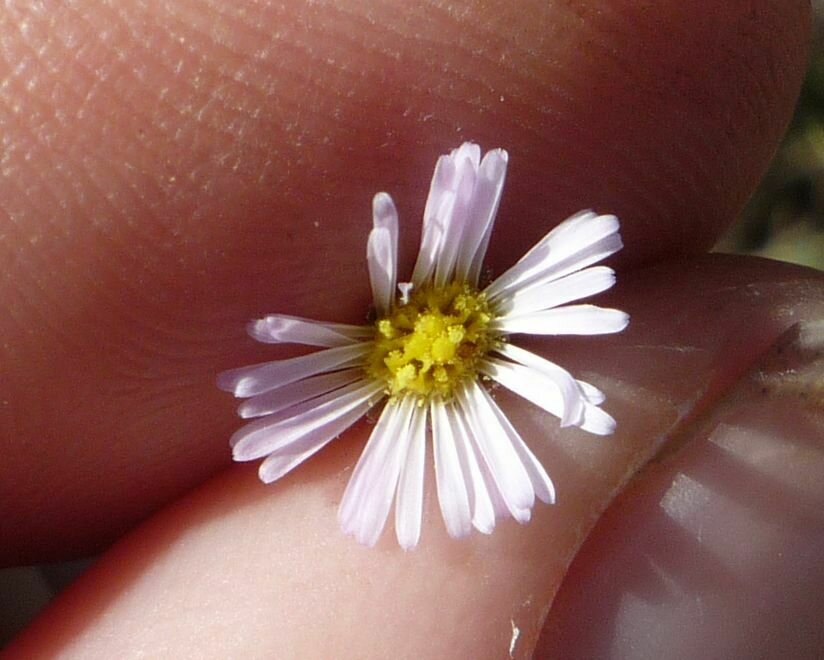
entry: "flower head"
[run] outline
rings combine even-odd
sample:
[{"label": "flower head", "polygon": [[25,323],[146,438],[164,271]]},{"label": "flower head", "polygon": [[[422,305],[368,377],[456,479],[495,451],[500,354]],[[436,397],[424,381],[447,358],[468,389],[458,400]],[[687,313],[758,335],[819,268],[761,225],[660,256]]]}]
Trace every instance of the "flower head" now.
[{"label": "flower head", "polygon": [[447,531],[452,537],[464,537],[473,529],[490,534],[498,517],[510,515],[521,523],[529,521],[535,498],[551,504],[556,496],[549,476],[493,399],[485,383],[495,381],[559,418],[561,426],[575,426],[598,435],[612,434],[616,421],[599,407],[605,396],[593,385],[576,379],[561,367],[510,342],[512,335],[591,335],[619,332],[629,323],[625,312],[583,304],[567,304],[609,289],[616,279],[611,268],[592,265],[622,248],[617,218],[587,211],[576,214],[553,229],[508,270],[483,289],[478,284],[505,177],[508,154],[499,148],[482,155],[479,146],[467,143],[437,161],[425,209],[420,250],[410,281],[397,283],[398,216],[393,201],[385,192],[373,199],[374,226],[367,241],[367,259],[376,321],[363,326],[313,321],[276,313],[249,324],[249,335],[264,343],[295,343],[322,348],[307,355],[227,371],[219,376],[219,386],[246,400],[238,407],[241,418],[258,418],[236,432],[231,440],[235,461],[264,459],[258,471],[263,482],[275,481],[321,449],[382,401],[382,411],[344,492],[337,517],[343,530],[370,546],[380,537],[394,500],[396,539],[406,549],[416,546],[420,538],[427,439],[432,443],[438,499]]}]

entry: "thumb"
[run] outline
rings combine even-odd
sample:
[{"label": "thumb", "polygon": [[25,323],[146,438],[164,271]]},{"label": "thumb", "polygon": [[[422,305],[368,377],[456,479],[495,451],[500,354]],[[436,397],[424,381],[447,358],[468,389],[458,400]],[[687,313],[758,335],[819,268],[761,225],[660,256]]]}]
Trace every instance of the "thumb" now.
[{"label": "thumb", "polygon": [[[453,541],[444,530],[430,484],[421,545],[405,553],[387,533],[376,548],[364,548],[338,531],[336,505],[368,430],[363,424],[295,472],[267,488],[258,483],[254,466],[238,466],[200,488],[126,537],[66,593],[9,650],[9,657],[71,656],[110,657],[143,650],[151,654],[228,656],[470,658],[530,657],[544,619],[569,563],[597,518],[630,477],[670,438],[686,443],[704,431],[696,417],[715,407],[733,382],[793,323],[822,317],[824,293],[820,274],[763,261],[716,257],[659,268],[625,277],[619,305],[636,311],[628,332],[587,342],[586,355],[566,348],[560,356],[565,364],[606,391],[609,410],[620,421],[616,435],[605,438],[557,428],[543,413],[518,399],[503,396],[500,403],[556,481],[559,496],[556,506],[537,505],[529,525],[502,520],[494,534]],[[789,479],[802,478],[793,516],[820,520],[822,493],[817,475],[824,464],[824,446],[803,440],[803,455],[778,482],[781,463],[769,465],[769,456],[756,459],[774,475],[760,477],[747,489],[780,492]],[[564,588],[567,595],[551,612],[551,624],[566,625],[591,602],[595,618],[618,599],[615,588],[572,574]],[[649,533],[636,516],[625,515],[608,548],[631,548],[636,534]],[[562,649],[577,658],[606,632],[601,625],[590,636],[565,634]],[[610,571],[634,562],[625,549],[605,564]],[[738,543],[748,545],[745,527],[739,528]],[[758,506],[786,506],[761,497]],[[711,498],[731,493],[732,484]],[[550,637],[544,647],[558,651]],[[757,449],[771,452],[768,442]]]}]

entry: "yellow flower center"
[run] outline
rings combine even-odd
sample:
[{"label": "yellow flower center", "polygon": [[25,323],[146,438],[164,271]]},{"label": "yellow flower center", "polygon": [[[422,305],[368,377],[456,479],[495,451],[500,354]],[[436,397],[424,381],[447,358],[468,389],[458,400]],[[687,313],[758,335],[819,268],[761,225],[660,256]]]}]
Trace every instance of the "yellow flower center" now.
[{"label": "yellow flower center", "polygon": [[499,343],[499,339],[488,330],[493,317],[484,294],[465,284],[452,283],[441,287],[424,288],[414,291],[406,303],[397,305],[389,315],[376,321],[375,347],[369,358],[367,369],[370,376],[386,382],[387,393],[392,397],[413,394],[425,400],[437,396],[450,399],[459,384],[476,377],[479,360]]}]

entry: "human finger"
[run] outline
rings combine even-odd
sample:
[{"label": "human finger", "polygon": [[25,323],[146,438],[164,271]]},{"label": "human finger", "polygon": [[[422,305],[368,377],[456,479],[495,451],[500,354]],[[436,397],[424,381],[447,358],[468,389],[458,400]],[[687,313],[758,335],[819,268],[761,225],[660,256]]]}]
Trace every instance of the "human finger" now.
[{"label": "human finger", "polygon": [[225,368],[268,358],[242,337],[246,320],[272,311],[360,322],[368,300],[363,253],[371,195],[381,188],[393,193],[404,220],[402,262],[410,266],[418,218],[435,155],[467,138],[511,151],[510,176],[490,257],[493,269],[506,265],[561,218],[587,205],[622,217],[626,265],[707,247],[738,208],[760,175],[788,118],[803,68],[807,3],[658,3],[651,9],[624,2],[520,3],[393,3],[111,2],[77,0],[64,3],[7,3],[2,11],[4,150],[0,195],[3,212],[0,348],[0,412],[4,457],[0,470],[0,551],[6,563],[91,553],[148,513],[227,464],[226,440],[235,424],[230,401],[213,387],[214,374]]},{"label": "human finger", "polygon": [[793,325],[711,408],[695,418],[693,437],[646,467],[608,509],[577,554],[548,615],[535,658],[720,657],[814,658],[824,645],[824,633],[820,625],[820,595],[824,577],[819,559],[824,542],[824,492],[820,477],[824,468],[824,401],[822,397],[824,328],[819,319]]},{"label": "human finger", "polygon": [[[520,399],[498,394],[500,404],[554,478],[559,498],[554,506],[536,505],[529,525],[500,521],[493,535],[451,540],[442,526],[429,475],[423,534],[419,548],[405,553],[388,532],[376,548],[365,548],[339,532],[336,520],[337,503],[368,429],[360,426],[293,473],[270,487],[259,484],[252,468],[240,466],[211,481],[125,538],[50,608],[9,650],[9,658],[60,654],[70,657],[107,657],[163,650],[169,655],[324,657],[341,652],[354,657],[529,657],[567,567],[598,517],[633,476],[677,437],[685,446],[706,430],[698,421],[725,404],[726,395],[790,327],[820,319],[824,305],[824,287],[819,273],[761,260],[709,257],[629,274],[626,290],[615,294],[614,303],[635,310],[632,327],[622,334],[587,340],[587,351],[557,345],[551,356],[605,390],[608,410],[620,422],[615,436],[597,437],[548,422],[546,414]],[[820,485],[811,476],[824,459],[821,443],[803,446],[806,458],[787,465],[783,456],[748,488],[759,490],[784,469],[783,481],[804,473],[803,486],[820,495]],[[618,535],[631,538],[640,528],[629,519]],[[792,512],[802,520],[819,514],[807,505]]]}]

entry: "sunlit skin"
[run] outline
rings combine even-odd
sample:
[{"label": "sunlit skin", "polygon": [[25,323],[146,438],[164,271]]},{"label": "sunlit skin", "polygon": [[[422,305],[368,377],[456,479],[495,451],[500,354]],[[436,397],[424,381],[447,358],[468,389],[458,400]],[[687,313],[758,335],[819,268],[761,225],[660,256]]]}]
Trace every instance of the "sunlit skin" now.
[{"label": "sunlit skin", "polygon": [[[69,2],[6,2],[0,12],[3,148],[0,182],[0,365],[0,558],[9,565],[102,553],[102,560],[8,649],[7,657],[336,657],[530,658],[546,621],[543,649],[547,658],[607,657],[618,641],[651,657],[813,657],[820,651],[821,535],[824,422],[814,396],[799,396],[801,365],[758,366],[788,331],[824,318],[821,274],[770,262],[703,254],[733,220],[762,176],[789,121],[806,62],[809,2],[764,0],[712,2],[598,0],[457,2],[213,0],[73,0]],[[263,486],[253,464],[232,466],[227,439],[237,427],[236,402],[213,384],[219,371],[288,355],[248,340],[243,325],[272,311],[362,325],[370,297],[364,257],[373,194],[391,192],[402,220],[399,273],[411,272],[431,164],[443,151],[469,139],[510,152],[509,176],[486,266],[500,274],[560,220],[584,206],[618,215],[626,248],[613,260],[619,284],[598,302],[633,314],[628,331],[605,338],[537,341],[528,346],[602,388],[619,428],[606,439],[567,429],[516,396],[499,396],[506,413],[554,476],[557,504],[537,507],[529,525],[506,521],[491,536],[449,539],[430,490],[420,547],[404,553],[387,533],[375,549],[339,533],[335,509],[371,427],[363,421],[285,480]],[[669,493],[674,471],[689,477],[682,493]],[[797,352],[809,369],[816,364],[809,348]],[[660,630],[665,649],[644,646]]]}]

